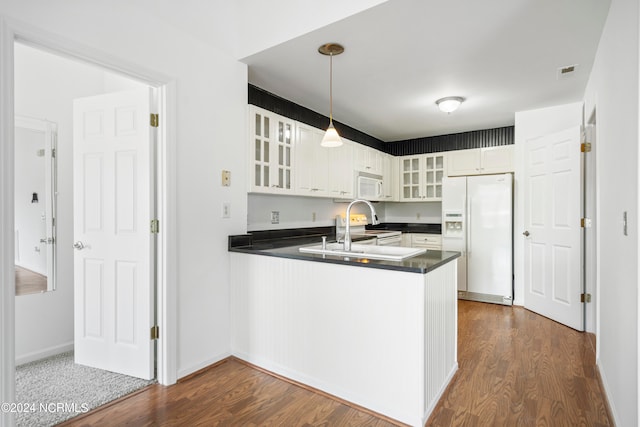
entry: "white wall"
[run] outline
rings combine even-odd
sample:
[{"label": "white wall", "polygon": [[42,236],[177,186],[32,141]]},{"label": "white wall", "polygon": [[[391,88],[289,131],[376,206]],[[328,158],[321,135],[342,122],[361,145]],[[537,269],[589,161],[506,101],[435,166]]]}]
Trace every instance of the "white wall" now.
[{"label": "white wall", "polygon": [[[50,34],[49,40],[58,37],[86,47],[85,51],[90,52],[109,63],[111,58],[117,65],[130,64],[129,68],[152,71],[153,75],[163,75],[175,82],[177,101],[177,183],[177,267],[178,341],[176,350],[178,375],[183,376],[229,354],[228,258],[227,235],[246,232],[246,114],[247,84],[246,67],[223,52],[206,45],[155,20],[148,14],[128,6],[128,2],[121,2],[117,8],[109,2],[83,2],[63,0],[54,3],[42,0],[5,0],[0,5],[0,14]],[[232,170],[232,186],[224,188],[219,184],[221,169]],[[232,203],[232,219],[221,219],[221,203],[224,199]]]},{"label": "white wall", "polygon": [[405,202],[403,203],[385,202],[385,222],[418,223],[427,223],[442,224],[442,219],[441,211],[442,207],[442,202]]},{"label": "white wall", "polygon": [[[255,194],[250,194],[248,198],[248,231],[267,230],[308,227],[335,226],[335,219],[336,215],[345,213],[348,203],[342,202],[334,202],[333,199],[290,196]],[[383,202],[374,204],[380,222],[427,223],[441,223],[441,203],[436,202],[398,203]],[[370,217],[370,209],[364,205],[358,204],[352,208],[352,213],[362,213]],[[279,211],[280,224],[271,224],[270,220],[272,211]],[[316,221],[312,221],[314,212],[316,217]]]},{"label": "white wall", "polygon": [[[639,421],[638,408],[638,223],[638,181],[639,57],[639,6],[637,0],[613,0],[609,12],[585,95],[585,111],[588,116],[596,108],[597,125],[596,185],[598,189],[598,250],[599,326],[597,336],[597,362],[612,409],[616,424],[622,426],[637,426]],[[628,236],[622,233],[622,214],[628,211],[629,225]]]},{"label": "white wall", "polygon": [[524,157],[526,141],[537,136],[553,133],[573,127],[582,125],[582,102],[515,113],[514,151],[515,162],[514,187],[514,305],[524,305],[524,237],[522,233],[524,229],[524,196],[523,180],[525,171],[525,162]]},{"label": "white wall", "polygon": [[[348,203],[342,202],[334,202],[333,199],[293,196],[250,194],[248,198],[248,231],[284,229],[291,228],[335,226],[336,215],[345,213]],[[385,221],[385,203],[375,203],[374,206],[380,221]],[[356,204],[352,209],[352,213],[364,213],[370,219],[370,211],[368,207],[362,204]],[[272,211],[279,211],[279,224],[271,224],[270,220]],[[316,217],[316,221],[312,221],[314,212]]]}]

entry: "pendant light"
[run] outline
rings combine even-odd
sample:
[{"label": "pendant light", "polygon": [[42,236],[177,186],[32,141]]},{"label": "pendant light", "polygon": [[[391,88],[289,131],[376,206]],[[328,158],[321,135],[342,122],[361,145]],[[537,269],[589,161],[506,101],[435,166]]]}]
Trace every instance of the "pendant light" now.
[{"label": "pendant light", "polygon": [[332,119],[332,63],[334,55],[338,55],[344,52],[344,47],[336,43],[328,43],[318,47],[318,52],[324,55],[328,55],[330,58],[330,122],[326,132],[321,142],[321,146],[326,147],[338,147],[342,145],[342,141],[333,124]]}]

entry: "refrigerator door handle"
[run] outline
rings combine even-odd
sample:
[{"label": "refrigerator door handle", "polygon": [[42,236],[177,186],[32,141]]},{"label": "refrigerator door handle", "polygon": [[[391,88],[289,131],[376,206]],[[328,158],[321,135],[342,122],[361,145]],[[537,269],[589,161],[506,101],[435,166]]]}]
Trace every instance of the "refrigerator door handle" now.
[{"label": "refrigerator door handle", "polygon": [[466,240],[467,258],[470,258],[471,254],[471,236],[472,206],[472,202],[473,198],[468,196],[467,205],[467,209],[466,230]]}]

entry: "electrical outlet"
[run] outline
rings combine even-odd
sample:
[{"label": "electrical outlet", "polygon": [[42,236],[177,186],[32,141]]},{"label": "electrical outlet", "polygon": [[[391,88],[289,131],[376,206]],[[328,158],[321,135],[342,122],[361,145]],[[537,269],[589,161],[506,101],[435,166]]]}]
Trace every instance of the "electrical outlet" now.
[{"label": "electrical outlet", "polygon": [[222,207],[222,218],[230,218],[230,214],[231,206],[230,202],[223,202]]},{"label": "electrical outlet", "polygon": [[316,214],[314,211],[312,214],[312,222],[315,222],[316,220]]},{"label": "electrical outlet", "polygon": [[271,224],[279,224],[279,211],[271,211]]},{"label": "electrical outlet", "polygon": [[418,221],[421,217],[421,214],[419,213],[420,212],[416,213],[416,218]]},{"label": "electrical outlet", "polygon": [[221,180],[222,186],[230,186],[230,171],[226,170],[223,170],[222,173]]}]

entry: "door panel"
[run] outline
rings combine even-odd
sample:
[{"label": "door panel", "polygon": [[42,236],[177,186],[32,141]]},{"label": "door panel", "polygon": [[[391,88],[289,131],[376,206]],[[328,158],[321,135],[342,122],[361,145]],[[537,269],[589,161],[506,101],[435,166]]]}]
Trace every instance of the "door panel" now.
[{"label": "door panel", "polygon": [[149,123],[151,89],[143,89],[74,100],[74,239],[76,246],[74,262],[75,268],[75,355],[77,363],[147,379],[154,377],[154,346],[149,332],[153,322],[152,250],[153,242],[148,225],[153,216],[151,148],[151,129]]},{"label": "door panel", "polygon": [[581,198],[580,167],[580,128],[576,127],[560,132],[532,139],[526,142],[526,160],[525,187],[527,191],[525,198],[525,240],[525,307],[533,311],[576,329],[583,330],[583,304],[579,301],[582,290],[580,257],[581,253],[580,202]]}]

